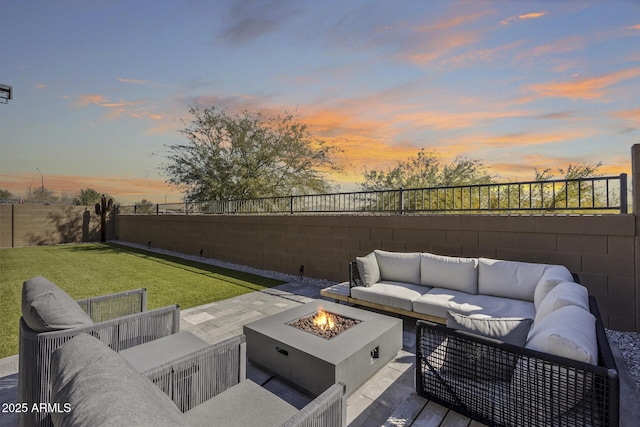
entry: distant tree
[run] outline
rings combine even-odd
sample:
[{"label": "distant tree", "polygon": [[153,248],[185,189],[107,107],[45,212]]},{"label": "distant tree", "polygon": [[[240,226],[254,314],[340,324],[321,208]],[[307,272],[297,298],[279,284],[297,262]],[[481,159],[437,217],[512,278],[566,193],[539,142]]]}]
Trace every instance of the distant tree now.
[{"label": "distant tree", "polygon": [[[78,195],[74,197],[73,201],[75,205],[92,206],[96,203],[100,202],[102,194],[91,188],[81,189]],[[109,197],[107,194],[107,200]]]},{"label": "distant tree", "polygon": [[39,187],[35,189],[29,188],[27,191],[27,195],[26,200],[36,203],[46,203],[44,204],[56,203],[58,200],[53,190],[50,190],[45,187]]},{"label": "distant tree", "polygon": [[475,184],[484,184],[493,182],[495,178],[491,175],[486,167],[478,160],[470,159],[464,156],[458,156],[450,164],[442,164],[435,151],[428,151],[421,149],[416,155],[405,161],[399,161],[396,166],[385,171],[375,170],[364,170],[364,180],[360,185],[364,191],[369,191],[405,188],[415,188],[449,186]]},{"label": "distant tree", "polygon": [[[570,182],[559,184],[543,184],[544,182],[556,179],[552,168],[547,168],[542,170],[535,169],[535,181],[541,182],[540,186],[537,186],[532,189],[532,197],[538,201],[538,206],[542,208],[561,208],[606,206],[606,188],[599,187],[596,184],[586,180]],[[603,175],[597,171],[603,164],[601,161],[596,163],[587,163],[569,164],[566,169],[558,167],[557,171],[562,177],[557,179],[574,180],[588,178],[595,178]],[[613,194],[613,197],[620,197]]]},{"label": "distant tree", "polygon": [[13,195],[9,190],[4,190],[0,189],[0,202],[6,202],[12,200],[14,196]]},{"label": "distant tree", "polygon": [[213,105],[209,107],[194,106],[189,111],[194,119],[180,132],[186,139],[185,143],[167,146],[169,163],[161,167],[169,177],[168,182],[182,188],[188,201],[200,201],[265,197],[310,193],[331,191],[331,185],[325,173],[339,169],[332,160],[332,155],[340,149],[321,140],[314,139],[308,131],[307,126],[291,115],[285,113],[274,118],[266,117],[263,113],[246,111],[233,115]]},{"label": "distant tree", "polygon": [[155,211],[155,204],[145,199],[143,199],[138,203],[136,203],[136,212],[139,213],[147,214],[154,213]]}]

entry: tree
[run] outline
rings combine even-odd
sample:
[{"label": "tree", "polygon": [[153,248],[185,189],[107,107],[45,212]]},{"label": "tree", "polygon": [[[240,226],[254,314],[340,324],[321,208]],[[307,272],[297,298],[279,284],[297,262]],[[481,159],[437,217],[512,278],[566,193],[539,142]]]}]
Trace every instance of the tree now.
[{"label": "tree", "polygon": [[137,213],[150,214],[155,212],[155,206],[152,202],[145,199],[143,199],[138,203],[136,203],[136,211]]},{"label": "tree", "polygon": [[267,117],[260,112],[255,113],[247,111],[233,115],[213,105],[207,108],[199,106],[191,107],[189,111],[194,118],[180,133],[187,139],[186,143],[167,146],[169,163],[161,167],[169,177],[168,182],[182,188],[188,201],[198,201],[253,198],[324,192],[332,190],[325,172],[340,170],[332,161],[332,155],[338,151],[337,147],[313,138],[304,124],[290,114],[279,115],[274,118]]},{"label": "tree", "polygon": [[[73,203],[76,205],[88,206],[92,206],[101,201],[102,194],[91,188],[81,189],[78,195],[73,199]],[[108,200],[111,196],[106,195]]]},{"label": "tree", "polygon": [[13,195],[9,190],[4,190],[0,189],[0,202],[4,202],[12,200],[14,196]]},{"label": "tree", "polygon": [[35,189],[29,188],[27,191],[27,195],[26,199],[33,202],[40,203],[48,204],[52,203],[56,203],[58,199],[55,195],[54,191],[50,190],[45,187],[39,187]]},{"label": "tree", "polygon": [[[607,190],[593,182],[585,180],[562,183],[544,183],[555,178],[551,168],[547,168],[541,171],[535,168],[535,181],[539,181],[541,184],[532,190],[532,198],[539,199],[538,207],[545,208],[569,208],[606,206]],[[593,178],[603,175],[598,173],[598,169],[602,166],[603,162],[591,163],[569,164],[566,169],[558,168],[557,172],[564,177],[559,179],[569,180],[575,180],[587,178]]]},{"label": "tree", "polygon": [[365,170],[364,175],[364,181],[359,185],[365,191],[388,190],[402,188],[438,187],[474,184],[484,184],[493,182],[494,178],[480,161],[461,156],[456,157],[452,163],[443,165],[434,151],[428,151],[421,149],[416,156],[411,157],[405,161],[399,161],[395,167],[389,168],[386,172],[377,170]]}]

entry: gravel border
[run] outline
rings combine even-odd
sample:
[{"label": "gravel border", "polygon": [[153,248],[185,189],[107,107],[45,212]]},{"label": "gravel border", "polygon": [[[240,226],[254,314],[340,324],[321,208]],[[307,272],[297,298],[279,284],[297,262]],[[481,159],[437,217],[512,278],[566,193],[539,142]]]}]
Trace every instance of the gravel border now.
[{"label": "gravel border", "polygon": [[[288,282],[297,281],[323,288],[337,284],[328,280],[288,274],[272,271],[259,269],[238,264],[192,255],[156,248],[149,248],[143,245],[133,243],[116,241],[111,242],[124,246],[128,246],[141,249],[173,256],[216,266],[241,271]],[[637,389],[640,393],[640,333],[632,332],[625,332],[606,329],[607,336],[611,344],[615,344],[619,349],[622,356],[628,367]]]}]

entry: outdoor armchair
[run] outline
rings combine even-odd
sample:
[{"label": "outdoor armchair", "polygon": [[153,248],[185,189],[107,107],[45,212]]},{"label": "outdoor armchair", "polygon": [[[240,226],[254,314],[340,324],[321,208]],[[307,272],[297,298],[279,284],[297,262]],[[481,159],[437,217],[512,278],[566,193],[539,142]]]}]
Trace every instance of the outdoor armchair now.
[{"label": "outdoor armchair", "polygon": [[46,410],[33,410],[33,405],[50,404],[50,362],[52,353],[67,341],[82,333],[92,335],[116,351],[124,349],[178,332],[180,327],[179,306],[175,305],[148,311],[146,309],[146,289],[139,289],[75,301],[67,294],[53,283],[42,277],[34,277],[23,284],[22,307],[23,316],[20,320],[19,353],[19,402],[27,404],[29,411],[21,414],[21,426],[45,426],[51,424],[50,412]]},{"label": "outdoor armchair", "polygon": [[196,351],[141,373],[121,354],[117,354],[94,338],[81,334],[55,352],[52,359],[52,400],[61,404],[68,404],[70,410],[53,414],[54,426],[84,426],[89,422],[94,425],[207,426],[213,425],[246,426],[346,426],[345,384],[335,383],[303,408],[299,410],[246,377],[246,350],[245,337],[240,335]]}]

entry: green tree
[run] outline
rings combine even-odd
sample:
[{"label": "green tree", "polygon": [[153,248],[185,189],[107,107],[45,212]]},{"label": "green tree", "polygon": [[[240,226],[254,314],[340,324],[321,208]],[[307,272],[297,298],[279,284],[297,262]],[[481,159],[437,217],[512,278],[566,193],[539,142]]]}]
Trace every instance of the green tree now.
[{"label": "green tree", "polygon": [[307,126],[291,115],[285,113],[274,118],[267,117],[260,112],[255,113],[247,111],[233,115],[213,105],[209,107],[194,106],[189,109],[193,119],[181,132],[187,142],[167,146],[169,162],[161,167],[169,177],[167,182],[182,188],[188,201],[199,201],[266,197],[323,192],[332,190],[330,182],[326,176],[327,172],[339,170],[331,158],[340,149],[321,140],[314,139],[308,130]]},{"label": "green tree", "polygon": [[0,202],[7,202],[12,200],[14,196],[13,195],[9,190],[4,190],[0,189]]},{"label": "green tree", "polygon": [[27,192],[26,200],[36,203],[43,203],[45,204],[56,203],[58,200],[53,190],[50,190],[45,187],[39,187],[35,189],[29,188]]},{"label": "green tree", "polygon": [[136,203],[136,212],[139,213],[146,214],[150,214],[155,213],[156,209],[155,204],[150,201],[146,199],[142,199],[140,202]]},{"label": "green tree", "polygon": [[[92,206],[101,201],[102,194],[91,188],[81,189],[78,195],[74,197],[73,201],[75,205],[88,206]],[[105,196],[109,199],[111,197],[108,195]]]},{"label": "green tree", "polygon": [[396,166],[385,171],[375,170],[364,170],[364,180],[360,185],[364,191],[389,190],[401,188],[414,188],[450,186],[491,183],[496,179],[479,160],[470,159],[465,156],[457,156],[451,164],[442,164],[435,151],[428,151],[421,149],[416,155],[405,161],[399,161]]},{"label": "green tree", "polygon": [[[538,207],[549,209],[550,208],[568,208],[606,206],[606,189],[596,183],[584,180],[564,183],[556,183],[548,182],[556,179],[552,168],[547,168],[542,170],[535,169],[535,181],[539,181],[540,185],[535,187],[532,191],[532,196],[538,200]],[[562,168],[557,168],[557,173],[562,176],[558,179],[571,180],[575,180],[587,178],[595,178],[603,175],[597,171],[603,165],[601,161],[596,163],[589,163],[569,164],[566,169]]]}]

